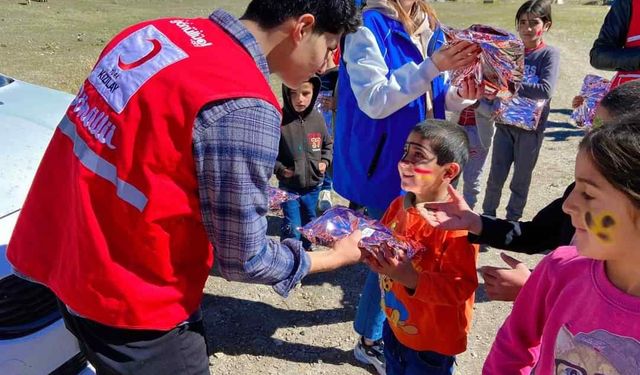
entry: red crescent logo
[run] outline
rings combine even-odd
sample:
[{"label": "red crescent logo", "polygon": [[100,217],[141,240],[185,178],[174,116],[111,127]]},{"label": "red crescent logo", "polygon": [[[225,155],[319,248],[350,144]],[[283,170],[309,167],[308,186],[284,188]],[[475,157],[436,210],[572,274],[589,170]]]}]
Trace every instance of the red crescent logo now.
[{"label": "red crescent logo", "polygon": [[122,62],[121,56],[118,57],[118,66],[121,70],[125,71],[133,69],[138,67],[155,57],[161,51],[162,47],[161,43],[156,39],[148,39],[148,41],[152,42],[153,46],[152,50],[144,56],[139,59],[129,63]]}]

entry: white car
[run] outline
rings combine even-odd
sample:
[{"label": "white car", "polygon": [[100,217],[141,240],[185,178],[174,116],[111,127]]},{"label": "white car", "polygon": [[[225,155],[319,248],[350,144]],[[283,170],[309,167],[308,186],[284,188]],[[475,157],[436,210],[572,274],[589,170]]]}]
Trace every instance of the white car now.
[{"label": "white car", "polygon": [[11,267],[6,258],[6,248],[21,208],[42,156],[57,125],[73,98],[70,94],[15,80],[0,74],[0,309],[0,375],[39,375],[96,374],[80,351],[77,340],[66,328],[57,307],[55,296],[46,288],[13,275]]}]

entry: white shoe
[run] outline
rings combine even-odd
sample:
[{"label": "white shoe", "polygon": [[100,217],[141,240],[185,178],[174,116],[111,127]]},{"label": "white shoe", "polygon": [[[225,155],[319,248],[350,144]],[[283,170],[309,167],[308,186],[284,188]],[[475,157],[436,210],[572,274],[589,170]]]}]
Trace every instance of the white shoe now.
[{"label": "white shoe", "polygon": [[320,212],[324,212],[331,208],[332,206],[331,191],[329,190],[321,190],[319,194],[318,209]]},{"label": "white shoe", "polygon": [[364,364],[369,364],[374,366],[379,375],[386,375],[386,369],[384,359],[383,348],[383,344],[382,340],[375,341],[373,345],[366,345],[364,342],[364,338],[360,336],[360,338],[354,349],[354,355],[356,359],[360,362]]}]

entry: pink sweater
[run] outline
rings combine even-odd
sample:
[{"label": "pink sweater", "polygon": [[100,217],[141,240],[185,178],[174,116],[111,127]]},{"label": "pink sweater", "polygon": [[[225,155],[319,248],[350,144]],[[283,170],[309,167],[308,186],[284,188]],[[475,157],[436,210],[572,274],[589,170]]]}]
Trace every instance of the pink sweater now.
[{"label": "pink sweater", "polygon": [[640,374],[640,298],[628,295],[616,288],[607,278],[603,262],[579,256],[575,247],[561,247],[544,258],[537,267],[517,298],[512,312],[499,331],[483,369],[483,374],[509,375],[516,374],[529,375],[535,366],[535,375],[570,374]]}]

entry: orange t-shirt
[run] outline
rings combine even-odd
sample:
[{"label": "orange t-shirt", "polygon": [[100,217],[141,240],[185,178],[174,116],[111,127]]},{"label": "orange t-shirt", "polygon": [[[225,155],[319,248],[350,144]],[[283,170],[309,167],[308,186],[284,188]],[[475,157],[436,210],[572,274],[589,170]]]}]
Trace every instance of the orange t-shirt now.
[{"label": "orange t-shirt", "polygon": [[467,231],[445,231],[433,228],[422,218],[413,204],[414,195],[410,193],[405,196],[396,198],[391,204],[381,221],[400,238],[408,238],[426,247],[414,256],[412,263],[419,275],[417,287],[413,293],[400,283],[395,283],[389,276],[379,275],[382,295],[381,305],[396,338],[404,345],[416,351],[432,351],[446,355],[455,355],[466,351],[467,337],[471,324],[475,290],[478,285],[476,266],[478,246],[469,243],[467,239]]}]

